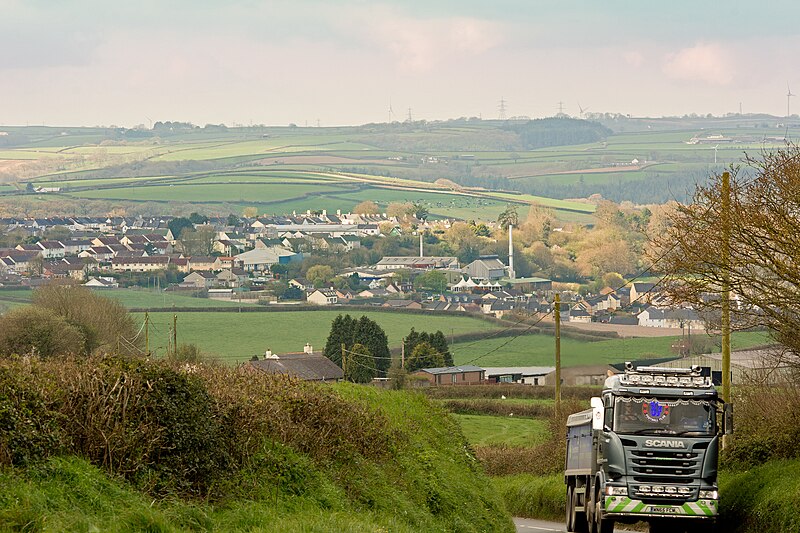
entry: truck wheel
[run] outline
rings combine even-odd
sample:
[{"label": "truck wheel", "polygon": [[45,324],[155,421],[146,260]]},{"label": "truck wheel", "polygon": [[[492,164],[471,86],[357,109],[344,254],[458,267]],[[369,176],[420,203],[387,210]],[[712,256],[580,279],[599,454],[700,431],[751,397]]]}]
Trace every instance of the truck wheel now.
[{"label": "truck wheel", "polygon": [[574,526],[574,514],[575,516],[573,497],[573,487],[568,485],[566,495],[566,531],[571,533],[575,531]]},{"label": "truck wheel", "polygon": [[573,488],[571,505],[572,511],[572,531],[579,533],[589,533],[587,518],[585,512],[576,511],[578,504],[578,494]]},{"label": "truck wheel", "polygon": [[595,491],[594,506],[594,533],[613,533],[614,527],[614,522],[611,520],[603,518],[602,511],[602,502],[600,492],[599,494],[599,488]]}]

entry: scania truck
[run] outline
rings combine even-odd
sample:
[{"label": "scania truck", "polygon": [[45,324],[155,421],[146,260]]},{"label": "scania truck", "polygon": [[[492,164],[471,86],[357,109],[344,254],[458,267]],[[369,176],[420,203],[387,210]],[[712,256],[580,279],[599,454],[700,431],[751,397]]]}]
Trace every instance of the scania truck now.
[{"label": "scania truck", "polygon": [[630,523],[644,521],[649,523],[651,532],[711,531],[715,530],[719,506],[717,467],[721,435],[732,432],[732,405],[722,401],[708,376],[703,376],[699,367],[688,368],[638,367],[626,362],[624,373],[608,376],[601,397],[591,398],[591,409],[568,416],[565,473],[567,512],[567,532],[612,533],[615,522]]}]

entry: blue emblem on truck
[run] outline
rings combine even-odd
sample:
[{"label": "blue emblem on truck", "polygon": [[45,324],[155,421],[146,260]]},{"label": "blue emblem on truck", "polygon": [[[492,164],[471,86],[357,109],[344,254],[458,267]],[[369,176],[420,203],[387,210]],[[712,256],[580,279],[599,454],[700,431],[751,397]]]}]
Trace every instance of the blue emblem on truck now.
[{"label": "blue emblem on truck", "polygon": [[669,414],[670,409],[669,405],[659,403],[658,401],[642,402],[642,411],[644,416],[649,420],[653,422],[659,422],[665,419]]}]

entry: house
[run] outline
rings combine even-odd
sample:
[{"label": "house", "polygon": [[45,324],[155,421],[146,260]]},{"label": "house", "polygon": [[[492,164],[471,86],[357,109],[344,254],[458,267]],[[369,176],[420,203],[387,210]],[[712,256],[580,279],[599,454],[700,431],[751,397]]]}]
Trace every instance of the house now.
[{"label": "house", "polygon": [[636,302],[645,303],[650,303],[655,295],[655,283],[639,282],[633,282],[630,287],[630,303]]},{"label": "house", "polygon": [[221,284],[227,287],[239,287],[245,285],[249,279],[247,272],[240,268],[232,268],[223,270],[216,275],[217,281]]},{"label": "house", "polygon": [[486,367],[485,372],[486,380],[490,382],[503,383],[518,383],[532,385],[547,385],[546,376],[554,372],[555,367]]},{"label": "house", "polygon": [[288,283],[289,287],[294,287],[304,291],[308,290],[313,289],[313,283],[304,278],[292,278]]},{"label": "house", "polygon": [[568,315],[568,321],[575,323],[591,323],[592,317],[588,312],[583,309],[579,307],[574,308],[569,310]]},{"label": "house", "polygon": [[394,299],[388,300],[381,306],[396,309],[421,309],[423,308],[422,304],[413,300],[399,299]]},{"label": "house", "polygon": [[186,276],[181,284],[184,287],[189,287],[206,290],[215,285],[217,278],[213,273],[205,271],[195,271]]},{"label": "house", "polygon": [[[609,370],[613,373],[618,373],[615,368],[610,365],[604,364],[599,365],[591,365],[571,367],[561,367],[561,380],[563,385],[603,385],[608,376]],[[555,370],[544,377],[546,383],[555,384]]]},{"label": "house", "polygon": [[316,289],[309,293],[306,299],[308,302],[317,305],[333,305],[338,303],[338,296],[335,290],[331,289]]},{"label": "house", "polygon": [[424,368],[412,374],[427,379],[431,385],[457,385],[476,384],[484,382],[485,378],[485,369],[472,365],[464,365],[462,366],[432,368]]},{"label": "house", "polygon": [[170,263],[170,256],[152,256],[150,257],[114,257],[111,261],[111,268],[113,271],[126,272],[146,272],[166,269]]},{"label": "house", "polygon": [[303,352],[299,352],[277,355],[267,350],[263,359],[249,361],[249,369],[265,372],[269,374],[284,375],[306,381],[331,381],[335,382],[344,379],[344,374],[341,368],[320,352],[314,352],[311,345],[306,344]]},{"label": "house", "polygon": [[94,289],[114,289],[119,287],[118,282],[114,278],[108,277],[92,277],[82,286]]},{"label": "house", "polygon": [[225,269],[229,269],[233,267],[234,258],[231,256],[220,256],[215,258],[213,269],[215,271],[223,270]]},{"label": "house", "polygon": [[651,305],[637,315],[638,323],[640,326],[662,328],[690,328],[698,331],[705,330],[705,324],[694,309],[684,308],[672,309],[674,308],[658,308]]},{"label": "house", "polygon": [[189,262],[189,271],[210,271],[214,270],[214,264],[216,260],[216,257],[208,256],[193,256],[188,258]]},{"label": "house", "polygon": [[490,255],[480,257],[463,268],[463,272],[474,280],[481,281],[493,281],[498,280],[506,275],[506,267],[499,259],[497,255]]}]

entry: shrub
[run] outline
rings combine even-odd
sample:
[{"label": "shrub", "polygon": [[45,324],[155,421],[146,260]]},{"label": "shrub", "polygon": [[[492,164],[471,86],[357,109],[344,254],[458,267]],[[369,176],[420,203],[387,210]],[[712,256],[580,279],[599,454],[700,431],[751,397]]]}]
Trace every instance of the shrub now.
[{"label": "shrub", "polygon": [[449,399],[443,401],[443,405],[453,413],[466,414],[507,416],[511,415],[525,417],[551,417],[554,409],[554,404],[537,403],[525,404],[513,402],[506,402],[482,399],[468,400]]},{"label": "shrub", "polygon": [[21,362],[5,367],[0,367],[0,465],[20,465],[59,452],[61,445],[61,438],[58,414],[50,408],[40,392],[35,388],[36,384],[31,378],[31,371]]},{"label": "shrub", "polygon": [[52,357],[56,355],[85,353],[85,339],[80,330],[50,310],[33,307],[21,307],[10,312],[0,318],[0,354],[11,355],[37,354],[43,357]]}]

